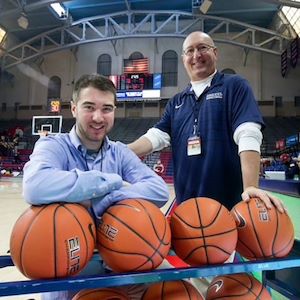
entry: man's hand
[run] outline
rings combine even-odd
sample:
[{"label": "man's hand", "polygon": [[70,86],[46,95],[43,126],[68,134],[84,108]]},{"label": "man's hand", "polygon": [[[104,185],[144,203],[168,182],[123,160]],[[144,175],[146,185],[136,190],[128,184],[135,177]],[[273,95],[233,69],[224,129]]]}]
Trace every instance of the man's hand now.
[{"label": "man's hand", "polygon": [[280,199],[274,196],[270,193],[264,190],[257,188],[253,186],[250,186],[245,189],[241,196],[244,201],[248,201],[251,199],[249,198],[254,198],[256,197],[261,199],[265,204],[268,209],[272,209],[273,205],[279,210],[279,212],[283,213],[287,212],[287,210]]}]

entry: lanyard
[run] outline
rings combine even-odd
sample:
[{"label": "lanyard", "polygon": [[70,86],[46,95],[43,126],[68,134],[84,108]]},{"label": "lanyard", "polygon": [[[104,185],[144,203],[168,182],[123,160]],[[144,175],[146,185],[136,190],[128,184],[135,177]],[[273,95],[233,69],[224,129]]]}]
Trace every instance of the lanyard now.
[{"label": "lanyard", "polygon": [[196,100],[193,109],[194,118],[193,133],[194,136],[200,136],[199,123],[199,115],[200,109],[203,104],[204,100],[204,96],[206,93],[210,88],[211,87],[207,86],[202,93],[198,98],[197,97],[194,92],[193,96],[196,98]]},{"label": "lanyard", "polygon": [[194,119],[193,130],[193,136],[199,135],[200,134],[199,129],[199,112],[201,107],[203,103],[203,100],[201,100],[197,99],[194,105],[193,110]]},{"label": "lanyard", "polygon": [[[86,153],[86,155],[84,156],[82,156],[85,164],[85,171],[89,171],[93,169],[92,167],[90,170],[87,156],[88,154],[91,158],[93,156]],[[100,170],[102,173],[103,161],[103,149],[101,146],[100,151]],[[94,159],[90,159],[93,160],[92,164],[97,158],[97,157]]]}]

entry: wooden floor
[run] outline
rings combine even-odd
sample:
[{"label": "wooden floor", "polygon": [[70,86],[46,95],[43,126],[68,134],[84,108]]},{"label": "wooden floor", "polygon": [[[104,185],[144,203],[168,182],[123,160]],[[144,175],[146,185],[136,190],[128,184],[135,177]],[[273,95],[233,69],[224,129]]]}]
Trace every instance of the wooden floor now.
[{"label": "wooden floor", "polygon": [[[25,211],[28,206],[22,197],[22,178],[18,177],[11,178],[5,177],[0,177],[0,209],[1,213],[0,224],[0,234],[1,238],[0,245],[0,255],[7,255],[9,248],[10,235],[14,224],[19,216]],[[19,272],[16,267],[8,267],[4,268],[0,268],[0,282],[8,282],[24,280],[29,280]],[[29,294],[25,295],[4,297],[0,297],[0,300],[27,300],[31,299],[40,300],[41,298],[39,294],[27,295]],[[174,199],[174,190],[172,185],[169,186],[170,192],[170,201]],[[161,210],[166,211],[168,204]]]}]

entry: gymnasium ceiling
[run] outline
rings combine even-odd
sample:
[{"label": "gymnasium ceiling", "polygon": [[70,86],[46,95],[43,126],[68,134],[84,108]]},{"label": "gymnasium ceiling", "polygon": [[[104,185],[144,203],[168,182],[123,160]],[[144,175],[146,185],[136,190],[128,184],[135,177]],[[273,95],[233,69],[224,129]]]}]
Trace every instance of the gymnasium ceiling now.
[{"label": "gymnasium ceiling", "polygon": [[[155,11],[160,10],[173,11],[177,10],[191,13],[197,9],[193,9],[197,1],[193,0],[77,0],[65,1],[43,0],[0,0],[0,26],[2,26],[7,30],[9,35],[15,35],[20,41],[24,41],[36,35],[54,28],[63,26],[68,20],[61,20],[57,18],[51,10],[50,4],[54,2],[61,2],[68,10],[73,22],[74,21],[95,16],[109,14],[122,11],[131,10],[138,10]],[[273,0],[212,0],[212,4],[207,13],[209,15],[240,21],[253,25],[265,28],[269,28],[281,5],[289,2],[296,6],[300,7],[300,4],[293,1]],[[26,15],[29,22],[28,28],[25,30],[19,27],[17,21],[23,11]]]},{"label": "gymnasium ceiling", "polygon": [[[123,12],[134,12],[138,11],[149,12],[163,12],[178,11],[189,14],[193,17],[197,18],[201,14],[197,5],[202,0],[94,0],[72,0],[68,1],[40,0],[0,0],[0,25],[8,32],[7,40],[13,39],[16,41],[14,45],[24,43],[33,38],[46,32],[60,28],[66,28],[81,20],[88,19],[92,17],[116,14]],[[216,17],[220,19],[236,21],[245,23],[254,28],[261,28],[271,30],[277,34],[284,35],[289,39],[293,38],[291,31],[287,30],[281,26],[274,26],[276,17],[282,5],[289,5],[300,9],[300,2],[297,0],[207,0],[212,2],[212,4],[204,17]],[[68,11],[68,17],[61,19],[55,16],[49,5],[55,2],[60,2]],[[17,21],[23,13],[28,20],[28,26],[25,30],[19,26]],[[164,21],[171,16],[167,14],[165,15],[159,15],[160,21]],[[13,46],[7,43],[1,47],[9,49]],[[20,62],[23,60],[18,57],[16,61]],[[121,23],[123,19],[119,18],[117,22]],[[35,46],[31,44],[27,48]]]}]

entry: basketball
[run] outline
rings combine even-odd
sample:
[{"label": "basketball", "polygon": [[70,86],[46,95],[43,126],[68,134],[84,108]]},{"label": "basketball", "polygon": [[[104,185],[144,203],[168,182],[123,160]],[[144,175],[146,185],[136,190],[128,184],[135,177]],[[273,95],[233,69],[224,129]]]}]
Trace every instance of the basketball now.
[{"label": "basketball", "polygon": [[33,279],[38,279],[55,278],[69,276],[77,274],[88,262],[92,256],[95,245],[95,225],[88,211],[82,206],[78,204],[55,203],[41,206],[31,206],[20,216],[13,227],[10,239],[10,247],[11,257],[16,267],[27,277]]},{"label": "basketball", "polygon": [[129,199],[118,202],[109,208],[103,215],[101,221],[97,226],[97,241],[99,253],[108,266],[113,270],[119,272],[151,270],[159,266],[168,253],[171,245],[171,237],[170,228],[166,218],[157,206],[148,201],[139,199]]},{"label": "basketball", "polygon": [[153,284],[147,289],[143,295],[142,300],[161,300],[165,299],[180,300],[205,300],[202,296],[193,285],[188,282],[183,280],[177,281],[166,281]]},{"label": "basketball", "polygon": [[122,291],[117,289],[107,288],[101,288],[97,289],[93,289],[83,290],[77,293],[72,299],[73,300],[100,300],[98,299],[105,300],[129,300],[129,297]]},{"label": "basketball", "polygon": [[237,231],[235,222],[229,211],[217,201],[210,198],[200,197],[189,199],[180,204],[175,210],[170,221],[172,236],[172,246],[176,254],[185,262],[192,266],[223,263],[227,260],[235,249],[237,241]]},{"label": "basketball", "polygon": [[232,213],[237,225],[238,233],[237,251],[243,256],[248,259],[271,258],[278,258],[288,255],[292,248],[294,243],[294,228],[291,220],[287,213],[281,213],[274,207],[271,209],[267,209],[263,201],[257,198],[253,198],[248,202],[242,201],[234,206],[232,210]]},{"label": "basketball", "polygon": [[223,299],[230,299],[257,300],[272,300],[271,296],[265,287],[254,277],[246,273],[242,273],[238,274],[232,274],[220,276],[215,277],[207,289],[206,300]]}]

